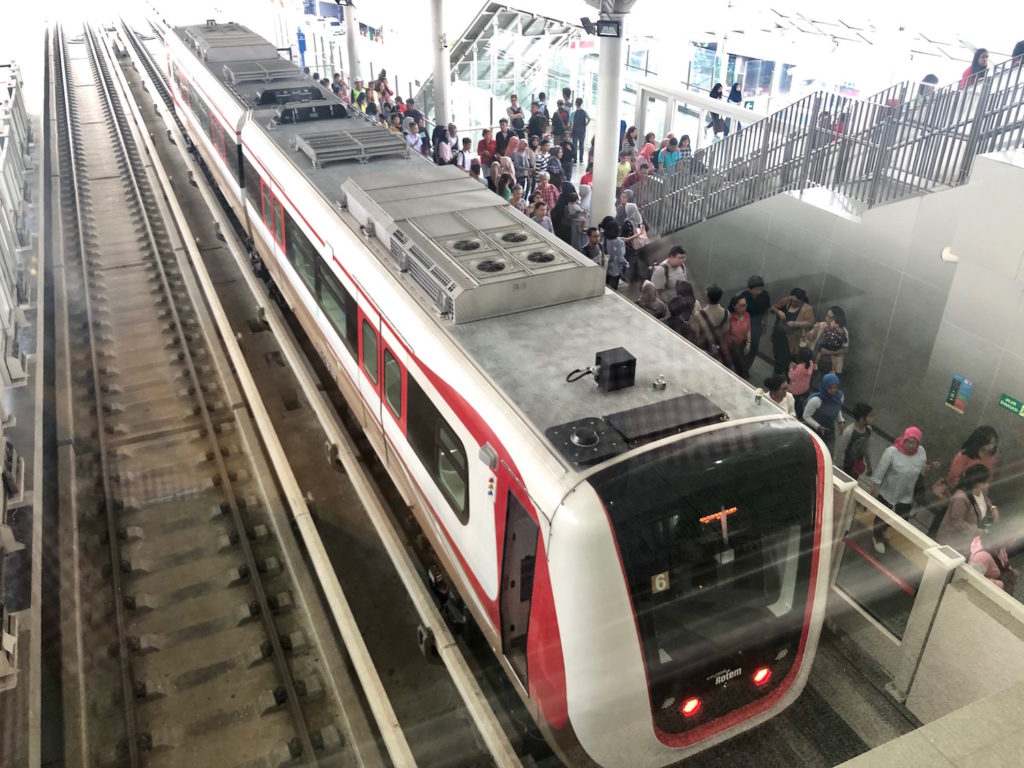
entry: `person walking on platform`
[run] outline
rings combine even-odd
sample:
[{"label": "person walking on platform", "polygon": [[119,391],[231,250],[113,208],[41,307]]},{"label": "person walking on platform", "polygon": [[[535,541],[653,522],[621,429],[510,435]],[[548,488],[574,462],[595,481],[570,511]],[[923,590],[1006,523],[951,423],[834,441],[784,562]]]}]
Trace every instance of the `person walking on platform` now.
[{"label": "person walking on platform", "polygon": [[669,252],[669,257],[653,267],[650,278],[663,301],[667,302],[677,293],[676,286],[678,281],[691,282],[685,265],[686,257],[686,251],[681,245],[675,245]]},{"label": "person walking on platform", "polygon": [[728,322],[724,337],[734,371],[744,379],[748,378],[749,372],[745,362],[751,346],[751,318],[747,311],[747,301],[741,294],[737,294],[729,302],[727,318]]},{"label": "person walking on platform", "polygon": [[849,429],[844,430],[837,439],[835,454],[835,464],[854,479],[866,474],[870,475],[872,471],[870,457],[867,451],[867,447],[872,434],[873,410],[869,403],[857,402],[852,411],[854,422]]},{"label": "person walking on platform", "polygon": [[844,394],[840,387],[839,377],[831,373],[823,377],[819,390],[808,398],[805,404],[801,415],[804,422],[819,434],[831,454],[834,449],[836,433],[842,430],[844,423],[842,408],[844,400]]},{"label": "person walking on platform", "polygon": [[576,108],[570,117],[570,130],[577,153],[576,162],[581,164],[585,161],[586,133],[591,120],[588,114],[583,108],[583,99],[578,97],[575,101]]},{"label": "person walking on platform", "polygon": [[965,471],[952,496],[948,507],[939,526],[936,540],[937,544],[950,546],[966,558],[970,557],[971,543],[981,530],[991,524],[999,522],[999,510],[991,501],[988,495],[989,471],[982,465],[974,465]]},{"label": "person walking on platform", "polygon": [[772,402],[779,406],[790,416],[796,416],[796,408],[794,396],[788,391],[789,384],[785,376],[778,375],[774,375],[765,379],[763,383],[764,390],[769,396]]},{"label": "person walking on platform", "polygon": [[790,361],[800,348],[804,333],[814,325],[814,314],[806,292],[800,288],[793,288],[788,296],[776,303],[772,310],[777,318],[772,335],[772,341],[774,361],[774,374],[787,374]]},{"label": "person walking on platform", "polygon": [[549,122],[544,113],[540,111],[538,102],[531,102],[531,115],[527,124],[527,131],[528,135],[534,135],[543,136],[548,133]]},{"label": "person walking on platform", "polygon": [[[752,275],[747,282],[747,288],[740,293],[746,298],[748,305],[747,309],[751,319],[751,347],[746,359],[748,371],[757,355],[761,338],[767,326],[768,316],[772,307],[770,297],[764,286],[764,279],[759,275]],[[689,144],[688,137],[683,136],[685,143]]]},{"label": "person walking on platform", "polygon": [[[914,426],[909,426],[883,453],[871,481],[871,494],[905,520],[909,518],[913,503],[914,491],[918,478],[931,469],[927,463],[927,454],[922,444],[923,436],[921,430]],[[872,530],[873,547],[878,554],[884,554],[886,550],[884,535],[889,526],[881,518],[876,517]],[[835,374],[827,374],[826,379]]]}]

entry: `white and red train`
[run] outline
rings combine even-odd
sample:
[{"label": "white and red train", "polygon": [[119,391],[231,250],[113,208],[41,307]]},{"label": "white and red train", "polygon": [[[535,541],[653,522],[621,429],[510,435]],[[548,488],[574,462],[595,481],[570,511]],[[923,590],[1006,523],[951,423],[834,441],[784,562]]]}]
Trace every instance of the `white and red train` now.
[{"label": "white and red train", "polygon": [[[407,153],[401,136],[371,124],[277,55],[273,45],[240,26],[211,24],[179,28],[167,37],[169,79],[179,114],[270,274],[312,340],[429,538],[453,583],[553,748],[567,763],[636,768],[671,764],[765,721],[794,701],[806,682],[822,624],[830,560],[831,464],[820,440],[718,364],[604,286],[603,270],[532,224],[492,193],[454,167],[440,167]],[[601,352],[594,381],[567,382],[568,370],[590,366]]]}]

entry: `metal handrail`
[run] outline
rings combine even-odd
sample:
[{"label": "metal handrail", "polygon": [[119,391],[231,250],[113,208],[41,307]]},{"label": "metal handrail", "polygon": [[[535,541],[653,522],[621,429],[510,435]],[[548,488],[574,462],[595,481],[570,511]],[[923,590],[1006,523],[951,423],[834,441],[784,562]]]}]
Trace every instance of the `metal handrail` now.
[{"label": "metal handrail", "polygon": [[961,90],[958,81],[919,96],[913,83],[899,83],[864,100],[826,92],[813,93],[697,153],[691,162],[678,162],[669,173],[653,174],[638,191],[642,214],[651,231],[665,234],[781,192],[821,188],[841,195],[859,210],[966,183],[977,154],[1024,146],[1024,68],[1020,59],[994,66],[983,79]]}]

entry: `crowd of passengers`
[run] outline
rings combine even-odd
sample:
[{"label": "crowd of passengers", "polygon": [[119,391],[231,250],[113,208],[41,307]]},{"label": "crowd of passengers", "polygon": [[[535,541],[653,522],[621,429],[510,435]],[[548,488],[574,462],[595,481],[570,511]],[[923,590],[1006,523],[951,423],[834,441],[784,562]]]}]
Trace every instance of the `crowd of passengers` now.
[{"label": "crowd of passengers", "polygon": [[[1005,546],[1012,539],[988,493],[998,451],[998,437],[993,427],[981,426],[973,431],[942,473],[940,461],[928,462],[921,430],[912,425],[884,451],[876,467],[867,452],[874,414],[869,403],[854,404],[849,425],[844,415],[845,398],[840,381],[850,344],[846,313],[841,306],[831,306],[819,321],[807,292],[798,286],[773,303],[761,275],[755,275],[723,305],[724,290],[714,283],[699,293],[687,268],[685,247],[674,245],[663,260],[649,263],[649,237],[640,210],[643,183],[652,174],[670,172],[680,161],[699,165],[687,136],[658,138],[651,132],[641,138],[636,127],[628,127],[621,136],[616,174],[616,212],[595,225],[589,220],[594,143],[586,144],[591,117],[567,87],[552,109],[542,92],[526,111],[513,94],[496,134],[486,129],[474,149],[470,137],[459,137],[456,124],[436,127],[428,137],[424,117],[411,98],[404,100],[390,90],[383,70],[368,89],[358,78],[350,92],[339,72],[319,82],[390,130],[403,135],[410,148],[440,164],[455,165],[582,254],[606,268],[606,284],[614,291],[633,285],[637,305],[745,379],[767,334],[774,372],[762,382],[767,397],[817,432],[832,453],[834,463],[853,478],[867,477],[873,496],[901,517],[908,520],[916,498],[932,515],[928,535],[956,550],[997,585],[1013,594],[1018,574],[1010,565]],[[888,526],[877,517],[871,530],[875,553],[885,555]],[[711,112],[709,127],[717,137],[728,135],[732,123]],[[978,56],[964,78],[979,79],[985,61]],[[740,101],[739,88],[734,84],[727,100]],[[717,83],[710,95],[722,99],[723,87]],[[571,181],[586,158],[577,182]],[[938,478],[926,485],[929,474]]]}]

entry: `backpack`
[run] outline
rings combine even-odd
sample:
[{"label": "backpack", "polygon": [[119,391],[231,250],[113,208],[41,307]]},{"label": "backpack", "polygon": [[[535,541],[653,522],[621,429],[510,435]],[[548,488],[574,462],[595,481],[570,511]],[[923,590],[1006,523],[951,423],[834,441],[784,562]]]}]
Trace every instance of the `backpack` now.
[{"label": "backpack", "polygon": [[556,111],[551,121],[552,132],[556,135],[563,135],[566,131],[566,127],[561,115],[561,111]]},{"label": "backpack", "polygon": [[459,150],[453,153],[451,162],[449,163],[451,164],[464,169],[464,163],[465,153],[461,148]]},{"label": "backpack", "polygon": [[[653,281],[654,274],[659,267],[664,268],[666,289],[669,285],[670,273],[670,268],[666,260],[656,264],[652,264],[648,269],[647,279]],[[628,220],[625,224],[631,224]]]}]

